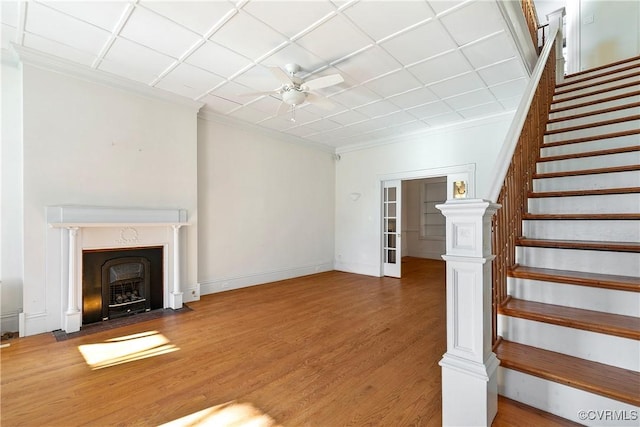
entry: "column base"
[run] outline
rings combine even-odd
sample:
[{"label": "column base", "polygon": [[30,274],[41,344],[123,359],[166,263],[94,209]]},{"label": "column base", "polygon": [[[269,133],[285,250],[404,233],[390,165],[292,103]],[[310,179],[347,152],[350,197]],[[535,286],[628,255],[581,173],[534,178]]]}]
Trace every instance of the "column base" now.
[{"label": "column base", "polygon": [[492,352],[488,359],[482,364],[463,359],[446,353],[439,363],[442,368],[442,420],[443,426],[490,426],[497,413],[497,369],[500,362]]},{"label": "column base", "polygon": [[172,292],[169,296],[169,307],[175,310],[178,309],[182,308],[183,304],[183,294],[182,292],[178,292],[176,293]]},{"label": "column base", "polygon": [[64,330],[66,333],[79,332],[82,322],[82,317],[80,311],[69,311],[65,313],[64,324]]}]

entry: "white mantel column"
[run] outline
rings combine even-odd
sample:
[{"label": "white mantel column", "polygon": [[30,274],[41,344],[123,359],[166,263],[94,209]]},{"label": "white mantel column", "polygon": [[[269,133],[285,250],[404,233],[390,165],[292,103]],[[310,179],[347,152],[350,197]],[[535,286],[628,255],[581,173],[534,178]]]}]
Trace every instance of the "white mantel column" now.
[{"label": "white mantel column", "polygon": [[500,205],[479,199],[458,199],[436,206],[446,217],[446,265],[447,351],[439,363],[442,368],[442,418],[444,426],[490,426],[497,412],[497,380],[496,375],[499,362],[492,350],[492,332],[491,262],[494,257],[491,253],[491,218]]},{"label": "white mantel column", "polygon": [[81,313],[79,309],[77,299],[78,291],[77,268],[77,238],[79,227],[68,227],[69,242],[69,255],[68,266],[69,270],[68,277],[68,300],[67,309],[65,313],[65,319],[64,330],[68,333],[79,331],[81,326]]},{"label": "white mantel column", "polygon": [[173,232],[173,288],[170,294],[170,307],[175,310],[183,307],[183,294],[181,290],[181,273],[180,264],[181,260],[180,253],[181,253],[180,246],[180,224],[172,224]]}]

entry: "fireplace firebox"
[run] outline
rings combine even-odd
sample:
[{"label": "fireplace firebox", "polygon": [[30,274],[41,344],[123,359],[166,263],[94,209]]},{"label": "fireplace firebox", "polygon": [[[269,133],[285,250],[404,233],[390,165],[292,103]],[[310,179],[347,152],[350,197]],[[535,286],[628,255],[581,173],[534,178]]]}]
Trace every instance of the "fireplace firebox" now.
[{"label": "fireplace firebox", "polygon": [[135,314],[163,307],[163,247],[158,247],[117,250],[83,251],[83,325]]}]

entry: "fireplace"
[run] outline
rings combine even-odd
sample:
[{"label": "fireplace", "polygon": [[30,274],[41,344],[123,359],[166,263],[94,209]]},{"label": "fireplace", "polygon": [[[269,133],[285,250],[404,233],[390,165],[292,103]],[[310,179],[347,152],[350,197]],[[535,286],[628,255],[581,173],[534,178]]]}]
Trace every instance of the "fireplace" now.
[{"label": "fireplace", "polygon": [[[181,240],[180,229],[187,224],[187,210],[78,206],[47,206],[47,221],[50,227],[47,236],[47,271],[51,272],[49,281],[57,284],[53,289],[62,303],[60,307],[61,329],[68,333],[79,331],[83,325],[150,309],[163,308],[178,309],[182,307],[181,268],[184,258]],[[35,323],[46,317],[23,317],[21,331],[46,330],[44,326]],[[103,280],[114,289],[114,301],[108,300],[103,289]],[[121,259],[102,270],[103,265],[113,259]],[[133,288],[134,284],[136,292],[132,302]],[[138,258],[148,259],[149,267],[145,261]]]},{"label": "fireplace", "polygon": [[84,250],[82,258],[83,271],[82,286],[82,324],[88,324],[135,314],[163,307],[163,247],[153,247],[149,248],[136,248],[121,250]]}]

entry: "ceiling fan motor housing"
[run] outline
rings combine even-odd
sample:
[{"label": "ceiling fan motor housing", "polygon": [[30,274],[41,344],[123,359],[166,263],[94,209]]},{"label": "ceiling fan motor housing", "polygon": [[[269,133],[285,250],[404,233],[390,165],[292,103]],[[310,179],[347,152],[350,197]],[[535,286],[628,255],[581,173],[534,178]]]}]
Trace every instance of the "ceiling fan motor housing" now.
[{"label": "ceiling fan motor housing", "polygon": [[300,90],[294,87],[292,87],[283,91],[282,96],[284,102],[290,105],[299,105],[304,102],[306,98],[306,94]]}]

